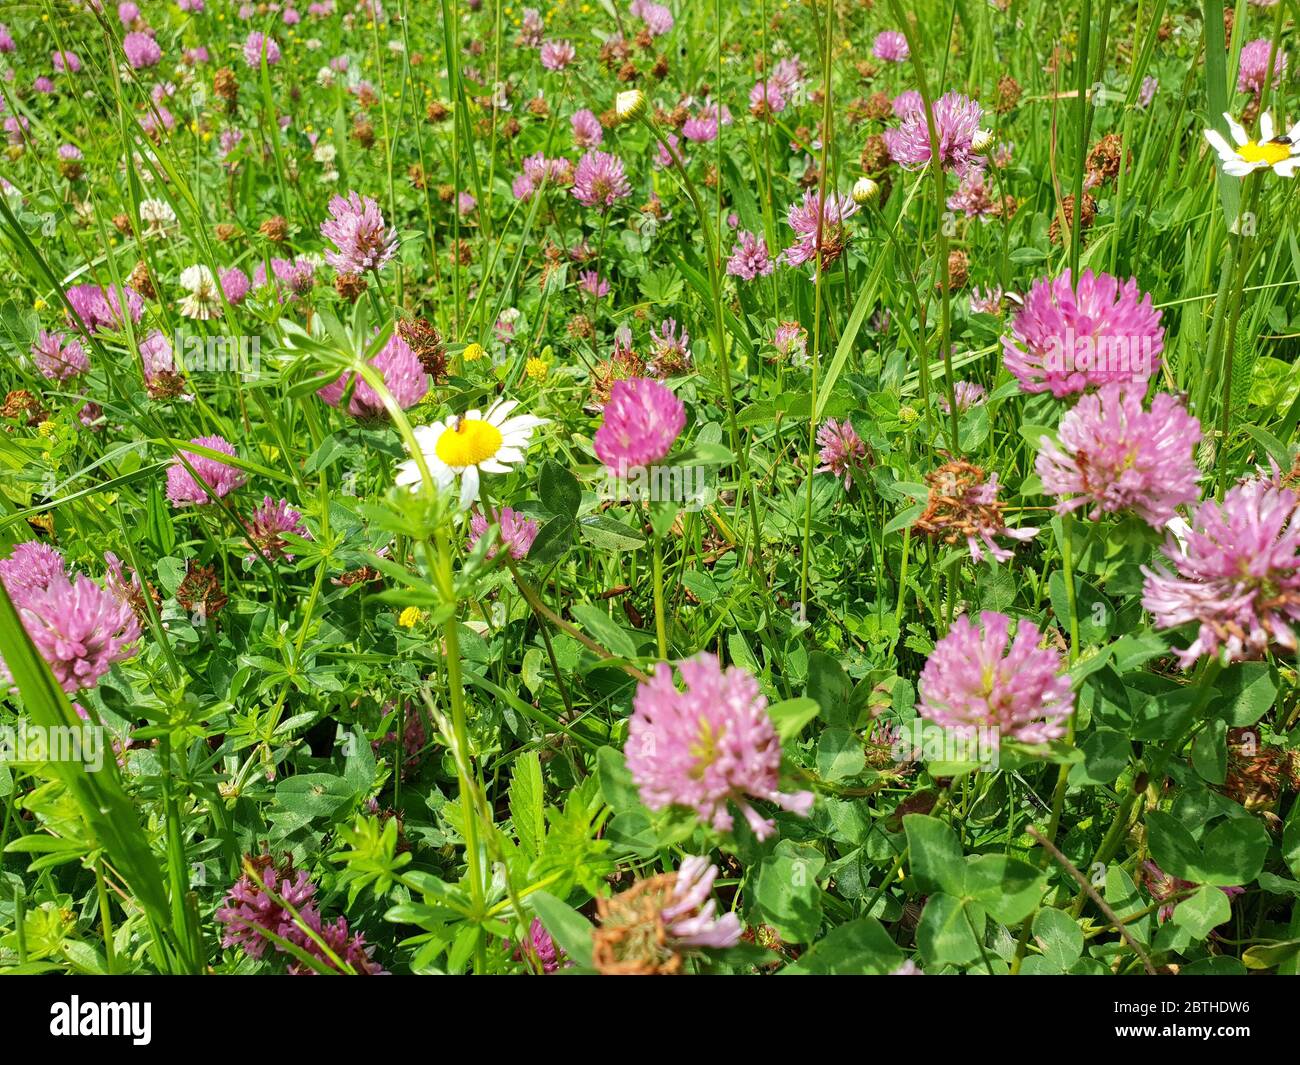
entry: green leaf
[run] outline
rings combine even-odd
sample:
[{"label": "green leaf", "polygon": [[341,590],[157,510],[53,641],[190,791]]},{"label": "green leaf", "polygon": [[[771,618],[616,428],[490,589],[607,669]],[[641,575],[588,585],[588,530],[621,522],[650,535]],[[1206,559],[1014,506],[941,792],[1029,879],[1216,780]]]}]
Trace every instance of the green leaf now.
[{"label": "green leaf", "polygon": [[766,921],[772,925],[788,943],[809,943],[815,938],[822,919],[822,891],[816,880],[825,860],[821,852],[814,847],[781,840],[773,853],[759,864],[754,891],[756,905]]},{"label": "green leaf", "polygon": [[1244,662],[1234,664],[1224,671],[1215,682],[1215,688],[1220,695],[1212,705],[1213,712],[1225,718],[1228,724],[1235,727],[1243,727],[1255,724],[1273,704],[1277,690],[1269,664],[1261,662]]},{"label": "green leaf", "polygon": [[637,657],[637,649],[632,637],[621,627],[612,620],[604,609],[591,604],[581,603],[571,606],[571,613],[591,637],[615,655],[630,659]]},{"label": "green leaf", "polygon": [[851,731],[840,728],[828,728],[822,732],[818,742],[816,758],[817,773],[824,780],[833,782],[860,774],[865,767],[865,754],[862,744]]},{"label": "green leaf", "polygon": [[1069,783],[1078,786],[1096,786],[1112,783],[1128,763],[1132,748],[1128,739],[1121,733],[1113,730],[1101,728],[1090,734],[1081,746],[1085,761],[1072,767],[1069,776]]},{"label": "green leaf", "polygon": [[807,697],[798,697],[768,705],[768,710],[779,737],[784,741],[795,738],[808,723],[818,717],[821,709],[815,700]]},{"label": "green leaf", "polygon": [[1038,905],[1046,888],[1046,878],[1036,866],[1017,858],[999,854],[985,854],[968,859],[965,872],[965,896],[981,904],[991,916],[1005,924],[1015,924],[1025,919]]},{"label": "green leaf", "polygon": [[983,935],[987,915],[977,903],[962,900],[943,893],[931,894],[927,901],[916,931],[916,942],[928,967],[939,967],[945,965],[964,965],[979,958],[981,953],[981,940],[975,937]]},{"label": "green leaf", "polygon": [[515,832],[521,847],[530,862],[538,858],[545,835],[544,788],[539,755],[534,751],[529,751],[516,758],[509,794],[510,811]]},{"label": "green leaf", "polygon": [[577,480],[571,472],[552,459],[548,459],[543,465],[540,475],[538,489],[541,502],[552,515],[568,518],[572,522],[576,517],[581,499],[581,489]]},{"label": "green leaf", "polygon": [[1228,897],[1217,887],[1204,885],[1195,894],[1181,902],[1175,908],[1172,920],[1181,927],[1185,928],[1195,940],[1204,939],[1212,930],[1230,919],[1231,909]]},{"label": "green leaf", "polygon": [[643,809],[636,786],[627,767],[623,752],[608,746],[602,746],[597,753],[597,768],[602,794],[607,804],[616,812],[639,810]]},{"label": "green leaf", "polygon": [[945,891],[954,896],[965,894],[965,869],[961,844],[952,829],[941,820],[926,815],[912,814],[904,817],[903,821],[909,848],[908,852],[911,873],[922,893]]},{"label": "green leaf", "polygon": [[1045,958],[1058,970],[1065,971],[1081,957],[1084,944],[1083,932],[1077,923],[1061,910],[1046,908],[1037,913],[1032,926],[1032,933]]},{"label": "green leaf", "polygon": [[782,970],[780,975],[885,975],[897,969],[904,959],[903,953],[884,928],[874,917],[867,916],[852,921],[834,929],[805,952],[798,961]]}]

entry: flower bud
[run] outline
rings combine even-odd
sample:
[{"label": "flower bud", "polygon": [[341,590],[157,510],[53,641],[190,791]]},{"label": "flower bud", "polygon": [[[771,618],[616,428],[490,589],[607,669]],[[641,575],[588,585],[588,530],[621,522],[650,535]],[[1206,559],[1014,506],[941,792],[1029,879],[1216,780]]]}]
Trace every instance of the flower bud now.
[{"label": "flower bud", "polygon": [[646,108],[646,99],[642,91],[634,89],[621,92],[617,95],[615,102],[615,111],[618,118],[621,122],[633,121],[641,117]]},{"label": "flower bud", "polygon": [[866,176],[861,176],[855,183],[852,189],[852,198],[856,204],[865,205],[875,200],[879,194],[880,188],[877,182]]},{"label": "flower bud", "polygon": [[993,132],[984,128],[979,128],[972,138],[971,146],[974,151],[978,152],[982,152],[986,150],[992,145],[994,137]]}]

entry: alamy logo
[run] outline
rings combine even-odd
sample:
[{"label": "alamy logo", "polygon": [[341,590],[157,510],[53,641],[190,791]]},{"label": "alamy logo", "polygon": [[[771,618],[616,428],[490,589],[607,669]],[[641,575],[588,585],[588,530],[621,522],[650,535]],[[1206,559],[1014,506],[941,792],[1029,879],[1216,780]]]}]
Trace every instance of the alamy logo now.
[{"label": "alamy logo", "polygon": [[614,502],[676,502],[684,511],[698,511],[716,500],[716,491],[709,478],[709,469],[702,465],[661,465],[628,467],[625,462],[621,462],[617,470],[606,468],[606,475],[600,494],[602,499]]},{"label": "alamy logo", "polygon": [[8,725],[0,726],[0,764],[6,763],[81,762],[88,772],[97,772],[103,768],[105,747],[104,728],[87,723],[77,726],[36,726],[22,719],[16,727]]},{"label": "alamy logo", "polygon": [[241,373],[246,377],[256,377],[260,371],[260,336],[209,336],[177,330],[173,337],[173,357],[177,369],[190,373]]},{"label": "alamy logo", "polygon": [[1063,336],[1053,335],[1048,341],[1043,366],[1048,372],[1071,373],[1077,371],[1097,371],[1128,374],[1150,377],[1155,360],[1154,341],[1151,335],[1133,336],[1104,334],[1078,336],[1070,326]]},{"label": "alamy logo", "polygon": [[151,1040],[151,1003],[119,1002],[82,1002],[78,995],[72,995],[69,1002],[56,1002],[51,1005],[50,1035],[58,1037],[70,1036],[77,1037],[99,1036],[130,1037],[134,1045],[141,1046],[148,1045]]}]

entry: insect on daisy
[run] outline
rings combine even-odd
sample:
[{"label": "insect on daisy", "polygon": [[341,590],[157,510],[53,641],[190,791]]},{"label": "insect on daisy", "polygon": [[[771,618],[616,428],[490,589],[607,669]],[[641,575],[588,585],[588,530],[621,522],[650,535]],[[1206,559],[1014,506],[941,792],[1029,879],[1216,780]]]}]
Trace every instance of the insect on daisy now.
[{"label": "insect on daisy", "polygon": [[1258,169],[1271,169],[1281,177],[1291,178],[1300,164],[1300,122],[1284,134],[1275,136],[1272,116],[1266,112],[1259,116],[1259,141],[1249,139],[1243,127],[1226,112],[1223,116],[1237,147],[1231,146],[1217,130],[1205,129],[1205,138],[1219,154],[1225,173],[1240,178]]},{"label": "insect on daisy", "polygon": [[[430,473],[440,488],[448,489],[459,475],[461,481],[460,506],[467,509],[478,497],[481,473],[508,473],[513,465],[522,463],[534,429],[548,421],[531,415],[510,416],[517,404],[514,400],[498,400],[485,413],[474,409],[463,415],[453,415],[438,423],[416,427],[413,432]],[[399,465],[396,478],[397,485],[419,485],[422,476],[418,463],[412,458]]]}]

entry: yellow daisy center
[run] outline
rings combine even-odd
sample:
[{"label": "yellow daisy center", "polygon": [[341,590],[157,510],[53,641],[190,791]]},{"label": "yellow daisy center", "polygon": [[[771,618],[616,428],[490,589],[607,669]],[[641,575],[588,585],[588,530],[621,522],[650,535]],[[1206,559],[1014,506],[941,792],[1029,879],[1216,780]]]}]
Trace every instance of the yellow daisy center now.
[{"label": "yellow daisy center", "polygon": [[1283,161],[1291,155],[1291,145],[1269,141],[1261,144],[1252,141],[1238,148],[1238,154],[1245,161],[1254,163],[1262,161],[1271,166]]},{"label": "yellow daisy center", "polygon": [[458,425],[445,429],[434,447],[438,458],[448,466],[461,468],[479,464],[493,457],[501,447],[503,438],[499,429],[487,421],[479,419],[462,419]]}]

